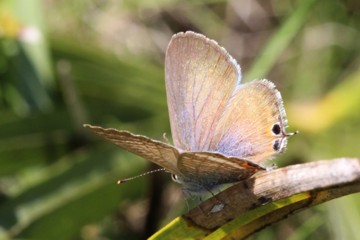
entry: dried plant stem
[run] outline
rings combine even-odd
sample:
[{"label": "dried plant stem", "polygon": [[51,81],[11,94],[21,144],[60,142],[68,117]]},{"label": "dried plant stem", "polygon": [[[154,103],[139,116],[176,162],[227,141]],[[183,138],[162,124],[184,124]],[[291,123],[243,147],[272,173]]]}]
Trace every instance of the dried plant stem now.
[{"label": "dried plant stem", "polygon": [[261,229],[269,225],[287,217],[288,215],[298,211],[351,193],[360,192],[360,159],[341,158],[341,159],[319,161],[303,164],[294,165],[258,174],[229,188],[204,202],[198,207],[191,210],[187,213],[170,223],[153,236],[153,239],[167,239],[162,237],[170,233],[172,237],[181,237],[181,235],[196,238],[202,238],[206,236],[212,239],[229,239],[233,238],[238,239],[244,238]]}]

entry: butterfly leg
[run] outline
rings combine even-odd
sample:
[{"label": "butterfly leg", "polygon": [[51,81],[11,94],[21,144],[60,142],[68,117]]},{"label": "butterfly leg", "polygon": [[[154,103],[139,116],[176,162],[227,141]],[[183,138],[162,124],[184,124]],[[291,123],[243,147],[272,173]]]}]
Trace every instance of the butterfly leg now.
[{"label": "butterfly leg", "polygon": [[[206,214],[204,210],[201,208],[200,204],[199,205],[198,203],[197,207],[202,213],[204,216],[208,217],[209,215],[210,214]],[[200,203],[202,202],[202,199],[200,195],[199,198]]]}]

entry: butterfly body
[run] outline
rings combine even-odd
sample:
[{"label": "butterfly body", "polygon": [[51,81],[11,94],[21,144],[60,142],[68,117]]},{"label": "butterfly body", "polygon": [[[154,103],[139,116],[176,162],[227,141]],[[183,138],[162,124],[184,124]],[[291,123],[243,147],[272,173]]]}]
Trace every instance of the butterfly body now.
[{"label": "butterfly body", "polygon": [[269,80],[256,80],[241,85],[241,76],[240,67],[228,53],[214,41],[194,32],[176,33],[172,38],[167,49],[165,60],[165,71],[166,87],[171,129],[174,146],[127,132],[85,125],[90,130],[121,147],[161,166],[176,176],[175,180],[183,184],[185,190],[196,193],[205,190],[210,190],[220,184],[236,182],[247,178],[257,172],[265,169],[261,165],[266,161],[283,152],[286,148],[288,133],[284,130],[287,126],[286,116],[280,93]]}]

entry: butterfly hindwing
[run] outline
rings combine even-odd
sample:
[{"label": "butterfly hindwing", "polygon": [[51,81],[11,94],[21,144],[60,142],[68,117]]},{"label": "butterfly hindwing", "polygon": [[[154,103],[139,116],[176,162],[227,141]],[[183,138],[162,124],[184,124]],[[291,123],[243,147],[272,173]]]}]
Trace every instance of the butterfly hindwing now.
[{"label": "butterfly hindwing", "polygon": [[235,92],[216,126],[213,139],[211,140],[210,151],[220,152],[228,156],[232,156],[249,160],[257,164],[260,164],[271,157],[284,151],[287,141],[288,135],[285,130],[287,123],[285,112],[281,96],[279,91],[275,89],[275,85],[267,80],[256,80],[239,86]]},{"label": "butterfly hindwing", "polygon": [[181,154],[180,155],[178,161],[178,168],[179,170],[187,181],[198,183],[201,187],[206,187],[210,189],[215,185],[236,182],[247,178],[251,176],[256,172],[265,169],[246,160],[231,157],[227,157],[221,154],[205,152],[186,152]]}]

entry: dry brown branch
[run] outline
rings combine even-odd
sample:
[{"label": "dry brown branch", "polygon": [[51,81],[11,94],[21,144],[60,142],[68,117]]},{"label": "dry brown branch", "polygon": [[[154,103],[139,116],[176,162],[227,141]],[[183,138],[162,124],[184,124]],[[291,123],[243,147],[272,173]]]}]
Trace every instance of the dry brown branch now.
[{"label": "dry brown branch", "polygon": [[[319,161],[303,164],[294,165],[258,174],[229,188],[204,202],[178,219],[177,222],[184,225],[182,221],[186,222],[186,226],[190,229],[194,228],[203,232],[195,234],[201,238],[201,235],[210,237],[217,233],[217,229],[221,229],[222,233],[226,232],[225,239],[234,237],[239,238],[244,238],[272,223],[276,222],[295,212],[351,193],[360,192],[360,159],[342,158],[340,159]],[[162,229],[161,232],[165,233],[169,231],[178,233],[180,229],[173,223]],[[239,225],[232,226],[236,220],[243,222]],[[244,216],[250,213],[250,220],[244,220]],[[253,215],[258,213],[258,217]]]}]

